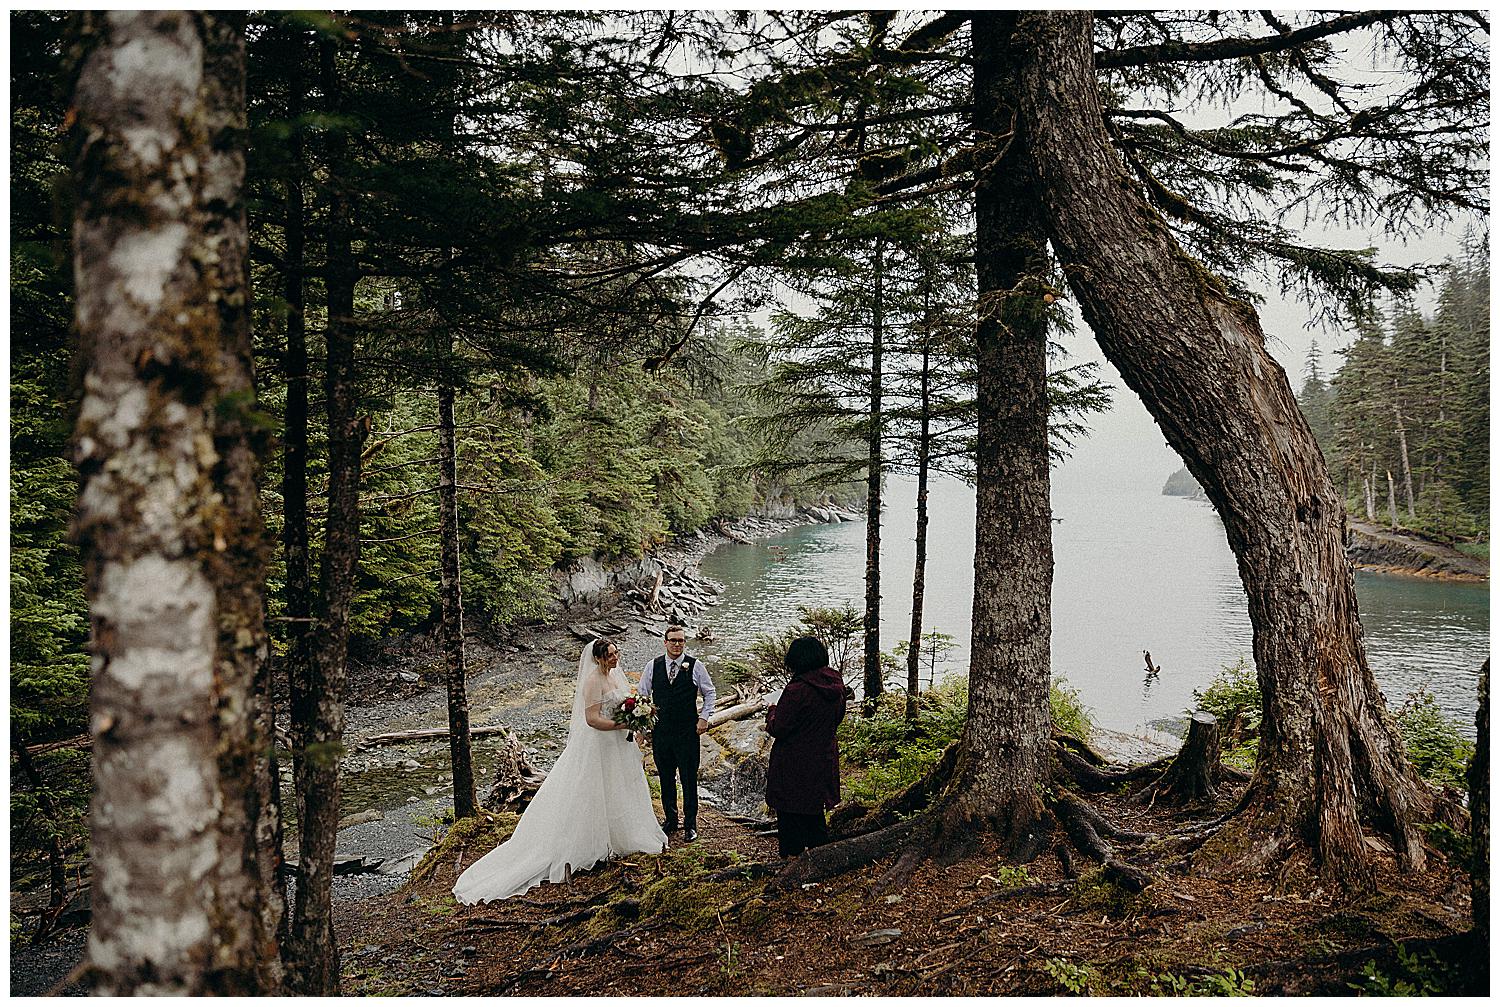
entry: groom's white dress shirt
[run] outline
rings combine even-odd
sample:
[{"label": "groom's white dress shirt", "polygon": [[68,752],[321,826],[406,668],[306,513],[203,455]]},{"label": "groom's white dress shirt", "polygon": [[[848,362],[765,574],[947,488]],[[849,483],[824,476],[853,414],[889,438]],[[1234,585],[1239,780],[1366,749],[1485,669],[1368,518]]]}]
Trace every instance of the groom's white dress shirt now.
[{"label": "groom's white dress shirt", "polygon": [[[693,662],[692,669],[693,681],[697,691],[703,697],[703,706],[699,713],[699,719],[708,720],[713,716],[716,694],[716,689],[709,675],[706,663],[701,657],[684,654],[683,657],[692,656]],[[638,694],[644,698],[649,696],[652,690],[654,665],[658,657],[653,657],[645,663],[638,688]],[[675,661],[667,657],[667,673],[669,681],[674,680],[679,671],[679,665],[682,659]]]}]

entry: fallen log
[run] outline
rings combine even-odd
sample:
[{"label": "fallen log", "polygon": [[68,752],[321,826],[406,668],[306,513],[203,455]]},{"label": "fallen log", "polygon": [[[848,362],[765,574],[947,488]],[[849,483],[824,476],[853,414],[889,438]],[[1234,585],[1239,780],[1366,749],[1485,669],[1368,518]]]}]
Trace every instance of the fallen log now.
[{"label": "fallen log", "polygon": [[746,718],[766,708],[766,696],[761,696],[749,701],[738,704],[717,712],[708,720],[709,728],[713,729],[730,722]]},{"label": "fallen log", "polygon": [[[359,742],[357,746],[361,748],[385,744],[434,739],[448,737],[450,730],[446,727],[441,727],[388,733],[373,735]],[[510,732],[510,728],[502,725],[470,727],[470,737],[502,735]]]},{"label": "fallen log", "polygon": [[62,749],[73,748],[85,749],[92,747],[92,735],[85,733],[71,738],[34,744],[26,746],[27,754],[33,756]]}]

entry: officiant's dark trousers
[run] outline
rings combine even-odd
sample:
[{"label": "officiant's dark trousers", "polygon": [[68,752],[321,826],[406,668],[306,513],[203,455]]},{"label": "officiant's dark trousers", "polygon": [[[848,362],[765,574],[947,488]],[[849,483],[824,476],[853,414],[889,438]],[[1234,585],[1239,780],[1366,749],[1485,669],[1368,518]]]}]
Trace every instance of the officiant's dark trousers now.
[{"label": "officiant's dark trousers", "polygon": [[[664,814],[668,822],[679,822],[686,828],[695,829],[698,809],[697,780],[700,758],[699,737],[694,729],[685,733],[653,731],[652,746],[661,787],[661,797]],[[677,785],[679,777],[683,788],[682,819],[678,817]]]}]

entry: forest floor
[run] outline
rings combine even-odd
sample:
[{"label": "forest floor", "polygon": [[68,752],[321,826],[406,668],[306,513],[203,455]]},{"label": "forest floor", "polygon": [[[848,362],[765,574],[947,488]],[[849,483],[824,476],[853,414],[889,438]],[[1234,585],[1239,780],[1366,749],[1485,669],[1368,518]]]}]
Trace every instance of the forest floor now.
[{"label": "forest floor", "polygon": [[[398,892],[344,906],[338,917],[345,994],[600,996],[697,994],[732,995],[1310,994],[1459,992],[1479,967],[1461,936],[1468,927],[1468,877],[1436,856],[1431,871],[1408,877],[1382,863],[1378,891],[1349,901],[1264,880],[1235,883],[1167,870],[1139,895],[1129,894],[1088,871],[1071,882],[1051,855],[1020,868],[985,850],[947,867],[927,861],[897,894],[871,897],[871,887],[890,864],[879,863],[797,891],[781,891],[772,877],[752,878],[731,869],[776,861],[775,839],[705,808],[698,841],[655,856],[637,855],[497,903],[458,906],[449,893],[457,873],[510,832],[515,816],[503,815],[447,839]],[[1101,797],[1095,807],[1124,828],[1162,835],[1184,822],[1123,794]]]}]

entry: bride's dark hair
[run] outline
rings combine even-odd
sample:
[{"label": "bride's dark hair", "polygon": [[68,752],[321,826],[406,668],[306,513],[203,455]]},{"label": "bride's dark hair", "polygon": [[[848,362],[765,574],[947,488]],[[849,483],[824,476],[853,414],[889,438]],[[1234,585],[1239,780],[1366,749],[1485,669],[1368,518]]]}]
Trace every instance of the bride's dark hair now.
[{"label": "bride's dark hair", "polygon": [[611,641],[605,638],[598,638],[593,641],[591,651],[592,655],[596,662],[602,662],[608,657],[609,649],[613,645]]}]

